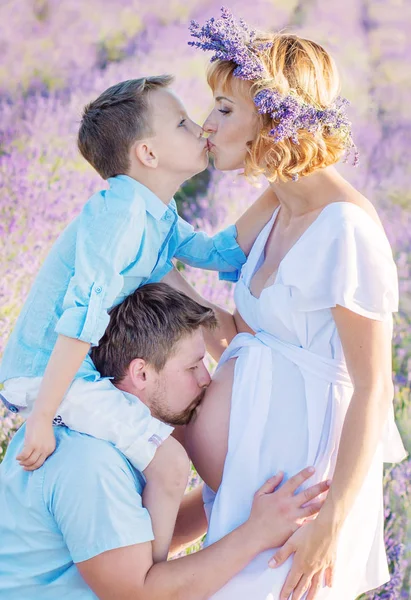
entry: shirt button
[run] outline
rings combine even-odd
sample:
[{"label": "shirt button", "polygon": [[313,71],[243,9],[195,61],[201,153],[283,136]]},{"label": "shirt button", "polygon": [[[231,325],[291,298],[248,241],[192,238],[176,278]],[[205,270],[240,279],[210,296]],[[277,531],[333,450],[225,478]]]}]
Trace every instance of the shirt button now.
[{"label": "shirt button", "polygon": [[102,291],[102,287],[98,286],[95,289],[95,293],[98,294],[100,294]]}]

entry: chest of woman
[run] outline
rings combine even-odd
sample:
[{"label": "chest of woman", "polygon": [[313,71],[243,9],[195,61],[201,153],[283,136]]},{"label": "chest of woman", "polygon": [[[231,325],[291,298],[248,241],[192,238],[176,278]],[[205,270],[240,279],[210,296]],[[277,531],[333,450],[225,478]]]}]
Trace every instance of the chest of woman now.
[{"label": "chest of woman", "polygon": [[247,271],[243,272],[235,290],[235,303],[240,314],[249,327],[256,332],[263,331],[285,342],[300,346],[327,357],[332,358],[340,358],[342,354],[341,343],[332,314],[330,309],[307,312],[295,309],[293,298],[293,288],[282,281],[281,265],[273,283],[265,287],[258,298],[254,297],[249,287],[249,283],[247,279]]},{"label": "chest of woman", "polygon": [[283,223],[278,215],[275,219],[262,250],[261,255],[258,260],[258,267],[254,269],[249,284],[250,290],[254,297],[259,298],[262,292],[265,288],[270,286],[275,282],[279,268],[282,262],[290,252],[298,243],[315,220],[321,210],[318,209],[300,217],[295,218],[287,224]]}]

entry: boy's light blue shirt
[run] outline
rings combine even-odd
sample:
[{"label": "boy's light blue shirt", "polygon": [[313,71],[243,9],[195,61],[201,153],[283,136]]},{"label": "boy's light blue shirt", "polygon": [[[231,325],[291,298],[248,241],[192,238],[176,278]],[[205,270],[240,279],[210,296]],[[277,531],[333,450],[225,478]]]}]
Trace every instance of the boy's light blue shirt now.
[{"label": "boy's light blue shirt", "polygon": [[[143,284],[160,281],[172,267],[172,259],[176,258],[191,266],[221,271],[220,278],[236,281],[246,257],[236,242],[237,231],[234,225],[211,237],[202,232],[195,232],[191,225],[178,216],[174,198],[167,206],[149,189],[128,176],[122,175],[108,179],[109,189],[97,193],[90,198],[77,218],[70,223],[53,246],[35,281],[6,347],[0,368],[0,383],[15,377],[35,377],[43,375],[59,333],[97,346],[109,322],[108,311]],[[76,376],[97,381],[99,375],[88,355]]]},{"label": "boy's light blue shirt", "polygon": [[55,428],[57,448],[40,469],[33,472],[25,472],[15,459],[24,444],[24,425],[16,434],[10,444],[0,470],[0,600],[98,600],[96,596],[82,579],[74,563],[82,562],[108,550],[151,541],[153,537],[150,516],[140,500],[145,481],[121,453],[109,443],[62,427]]}]

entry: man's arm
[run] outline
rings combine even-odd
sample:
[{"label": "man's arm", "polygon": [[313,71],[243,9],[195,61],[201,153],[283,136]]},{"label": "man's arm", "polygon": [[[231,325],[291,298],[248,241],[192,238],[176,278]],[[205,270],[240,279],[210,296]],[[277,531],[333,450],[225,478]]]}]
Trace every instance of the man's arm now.
[{"label": "man's arm", "polygon": [[249,534],[248,527],[244,525],[213,545],[196,553],[171,561],[158,563],[153,566],[151,543],[145,543],[118,549],[103,553],[88,561],[77,563],[77,568],[84,579],[100,600],[182,600],[206,600],[221,588],[238,572],[247,565],[260,550],[259,545],[254,536]]},{"label": "man's arm", "polygon": [[285,483],[279,490],[275,491],[282,479],[282,475],[278,474],[263,485],[255,495],[250,517],[245,523],[221,540],[198,552],[172,561],[153,564],[151,543],[137,544],[108,551],[82,562],[77,562],[77,566],[85,581],[101,600],[182,600],[206,600],[221,588],[259,553],[269,548],[281,545],[295,529],[297,521],[301,521],[317,513],[323,502],[309,502],[328,489],[328,484],[321,483],[295,495],[296,489],[304,483],[313,473],[306,469]]}]

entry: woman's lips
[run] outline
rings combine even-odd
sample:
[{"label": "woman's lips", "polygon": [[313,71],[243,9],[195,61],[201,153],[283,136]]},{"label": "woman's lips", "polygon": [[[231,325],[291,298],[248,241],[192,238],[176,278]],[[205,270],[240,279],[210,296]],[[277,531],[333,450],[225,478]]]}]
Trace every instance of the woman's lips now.
[{"label": "woman's lips", "polygon": [[211,143],[209,139],[207,139],[208,150],[212,152],[215,147],[215,145]]}]

